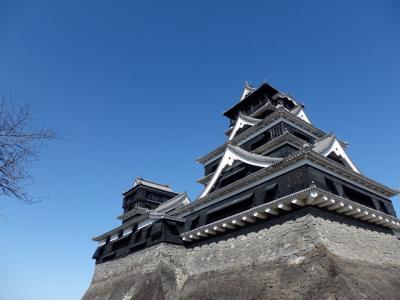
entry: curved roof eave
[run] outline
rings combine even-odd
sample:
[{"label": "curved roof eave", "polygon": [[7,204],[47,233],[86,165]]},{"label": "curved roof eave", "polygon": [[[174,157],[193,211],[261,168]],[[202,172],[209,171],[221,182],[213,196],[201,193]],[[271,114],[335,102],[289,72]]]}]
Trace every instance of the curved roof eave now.
[{"label": "curved roof eave", "polygon": [[242,149],[239,147],[227,144],[224,154],[215,172],[203,191],[200,195],[199,198],[206,196],[211,190],[214,186],[218,179],[221,175],[226,166],[230,166],[237,160],[241,161],[247,164],[260,167],[269,167],[274,163],[283,159],[281,158],[270,157],[252,153]]}]

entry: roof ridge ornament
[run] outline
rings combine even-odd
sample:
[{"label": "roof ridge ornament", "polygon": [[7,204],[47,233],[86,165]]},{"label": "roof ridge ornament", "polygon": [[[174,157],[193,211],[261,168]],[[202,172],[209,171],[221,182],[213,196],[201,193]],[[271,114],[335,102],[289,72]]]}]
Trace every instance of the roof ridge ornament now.
[{"label": "roof ridge ornament", "polygon": [[245,80],[244,85],[244,89],[241,97],[240,100],[241,101],[256,90],[256,88],[249,84],[247,80]]}]

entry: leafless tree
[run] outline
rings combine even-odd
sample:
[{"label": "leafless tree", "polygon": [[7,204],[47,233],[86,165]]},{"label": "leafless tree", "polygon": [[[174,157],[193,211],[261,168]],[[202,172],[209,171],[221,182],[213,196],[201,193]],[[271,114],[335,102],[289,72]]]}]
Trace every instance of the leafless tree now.
[{"label": "leafless tree", "polygon": [[49,127],[37,126],[37,120],[35,120],[34,115],[30,109],[29,105],[20,105],[12,104],[10,98],[0,93],[0,195],[11,196],[30,204],[35,202],[35,198],[29,195],[26,189],[26,183],[32,178],[28,171],[34,161],[38,160],[41,152],[41,146],[44,141],[57,138],[56,131]]}]

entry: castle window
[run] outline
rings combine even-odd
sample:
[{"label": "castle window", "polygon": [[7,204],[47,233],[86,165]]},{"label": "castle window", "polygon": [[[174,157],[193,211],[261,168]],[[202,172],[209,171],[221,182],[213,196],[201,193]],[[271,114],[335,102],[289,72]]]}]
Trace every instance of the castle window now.
[{"label": "castle window", "polygon": [[207,224],[235,214],[248,209],[251,208],[253,201],[253,194],[250,194],[236,200],[234,200],[230,203],[216,208],[210,211],[207,216]]},{"label": "castle window", "polygon": [[129,240],[130,242],[129,238],[125,237],[115,242],[112,246],[112,251],[114,251],[125,247],[129,245]]},{"label": "castle window", "polygon": [[160,238],[162,234],[162,224],[160,223],[153,223],[153,224],[149,230],[151,238],[152,241],[156,240]]},{"label": "castle window", "polygon": [[296,130],[296,131],[293,132],[293,136],[294,135],[299,138],[307,142],[311,142],[310,138],[304,134]]},{"label": "castle window", "polygon": [[139,230],[136,234],[135,238],[135,242],[138,242],[142,237],[143,230]]},{"label": "castle window", "polygon": [[270,202],[274,200],[276,196],[278,188],[278,184],[273,184],[269,186],[268,186],[265,190],[264,202],[266,203]]},{"label": "castle window", "polygon": [[325,181],[326,185],[330,192],[332,192],[334,194],[339,195],[336,187],[333,181],[327,178],[325,178]]},{"label": "castle window", "polygon": [[266,132],[262,134],[260,134],[260,138],[252,144],[251,143],[250,150],[251,151],[252,151],[258,148],[271,140],[271,134],[270,132]]},{"label": "castle window", "polygon": [[267,109],[269,110],[266,110],[262,112],[257,116],[256,117],[260,119],[263,119],[270,115],[275,111],[273,110]]},{"label": "castle window", "polygon": [[199,215],[197,216],[196,217],[192,219],[190,227],[190,229],[194,229],[195,228],[198,226],[200,216]]},{"label": "castle window", "polygon": [[169,222],[168,224],[168,228],[170,232],[173,235],[177,235],[175,236],[179,235],[178,229],[175,223],[173,222]]},{"label": "castle window", "polygon": [[331,153],[326,157],[344,166],[348,166],[347,165],[344,160],[341,156],[335,155],[337,154],[333,152]]},{"label": "castle window", "polygon": [[221,178],[220,182],[219,187],[223,187],[246,176],[246,167],[242,167],[238,169],[229,174],[228,174]]},{"label": "castle window", "polygon": [[352,189],[346,186],[343,186],[343,190],[345,194],[349,199],[354,201],[358,203],[374,209],[375,209],[375,207],[371,198],[371,197]]},{"label": "castle window", "polygon": [[382,201],[378,201],[379,210],[386,214],[390,214],[384,202]]},{"label": "castle window", "polygon": [[210,168],[210,173],[215,172],[218,166],[218,164],[215,165]]},{"label": "castle window", "polygon": [[243,132],[252,126],[249,125],[247,124],[245,125],[236,132],[236,136]]}]

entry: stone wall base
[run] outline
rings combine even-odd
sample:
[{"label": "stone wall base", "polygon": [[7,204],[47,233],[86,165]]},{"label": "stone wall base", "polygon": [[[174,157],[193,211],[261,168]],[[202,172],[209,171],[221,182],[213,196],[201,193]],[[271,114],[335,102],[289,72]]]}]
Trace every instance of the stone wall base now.
[{"label": "stone wall base", "polygon": [[93,279],[89,288],[83,297],[84,300],[111,300],[190,299],[365,299],[400,299],[400,240],[390,232],[381,231],[351,220],[315,209],[308,209],[302,212],[296,212],[282,221],[260,230],[192,248],[165,244],[160,244],[119,259],[96,265]]}]

